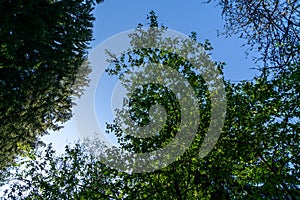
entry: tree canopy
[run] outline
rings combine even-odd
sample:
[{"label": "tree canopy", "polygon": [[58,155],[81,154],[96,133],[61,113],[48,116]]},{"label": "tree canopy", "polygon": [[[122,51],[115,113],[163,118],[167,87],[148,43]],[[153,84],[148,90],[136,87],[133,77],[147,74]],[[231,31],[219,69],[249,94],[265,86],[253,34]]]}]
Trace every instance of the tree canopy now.
[{"label": "tree canopy", "polygon": [[[9,179],[14,182],[7,192],[7,197],[14,199],[41,199],[45,198],[58,199],[64,198],[81,199],[89,198],[100,199],[296,199],[300,196],[299,189],[300,182],[299,171],[299,101],[299,63],[292,62],[283,70],[279,70],[276,76],[269,77],[265,75],[256,77],[251,81],[243,81],[234,84],[224,80],[226,92],[227,108],[224,127],[217,143],[207,156],[203,157],[199,156],[199,150],[202,144],[212,113],[210,112],[211,104],[205,83],[199,74],[195,73],[191,64],[174,53],[159,49],[143,48],[139,50],[126,52],[118,57],[112,57],[113,64],[107,72],[121,77],[127,70],[131,71],[136,66],[150,62],[163,63],[182,73],[193,87],[199,99],[199,106],[201,113],[196,136],[187,151],[166,167],[147,173],[131,173],[119,172],[102,163],[99,159],[89,152],[85,144],[79,144],[72,147],[66,147],[66,154],[59,156],[55,155],[50,145],[43,153],[24,152],[25,159],[20,164],[22,168],[16,168],[17,172]],[[119,118],[112,124],[108,125],[108,131],[116,135],[122,148],[132,152],[144,152],[151,151],[164,146],[174,137],[178,130],[178,118],[181,114],[180,106],[173,93],[165,87],[154,84],[149,84],[138,88],[132,95],[127,108],[136,124],[145,125],[151,120],[150,104],[161,104],[166,110],[166,121],[162,130],[152,137],[143,139],[128,135],[119,127],[127,121],[122,121],[122,109],[119,113]],[[158,23],[156,14],[152,11],[149,16],[150,27],[157,27]],[[208,41],[199,44],[208,52],[213,49]],[[136,30],[136,36],[145,34],[140,25]],[[224,63],[216,63],[221,74]],[[197,41],[196,34],[191,33],[191,38]],[[108,149],[107,154],[114,153]],[[103,148],[99,142],[99,148]]]},{"label": "tree canopy", "polygon": [[[54,0],[45,1],[45,0],[28,1],[18,0],[14,1],[6,0],[0,1],[0,43],[1,47],[0,58],[0,120],[1,124],[0,129],[0,169],[4,169],[7,166],[11,165],[16,156],[21,152],[22,147],[27,146],[33,147],[37,145],[39,136],[47,134],[49,130],[59,130],[66,121],[72,116],[73,96],[80,93],[80,88],[88,82],[83,76],[77,74],[82,72],[86,73],[86,63],[81,71],[79,70],[86,58],[88,45],[92,38],[92,30],[94,18],[91,12],[95,4],[93,0],[81,1],[83,0],[64,0],[60,1]],[[75,88],[73,87],[76,77],[78,77]]]}]

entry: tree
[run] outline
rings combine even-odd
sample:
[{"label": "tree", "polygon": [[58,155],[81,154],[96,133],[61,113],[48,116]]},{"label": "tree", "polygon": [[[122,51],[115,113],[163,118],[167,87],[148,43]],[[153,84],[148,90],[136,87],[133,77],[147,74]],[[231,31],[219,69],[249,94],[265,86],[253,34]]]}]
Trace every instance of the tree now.
[{"label": "tree", "polygon": [[[261,158],[266,166],[275,174],[279,173],[283,167],[286,174],[292,175],[287,182],[293,180],[293,186],[288,186],[280,185],[287,190],[294,188],[299,188],[299,162],[295,160],[299,152],[299,131],[297,127],[299,124],[299,94],[299,73],[300,67],[299,63],[300,47],[299,41],[300,29],[299,19],[300,7],[299,1],[265,1],[219,0],[218,3],[223,10],[223,15],[226,22],[224,34],[230,36],[233,34],[237,34],[242,38],[246,39],[251,50],[256,50],[259,54],[255,58],[257,61],[262,60],[259,68],[261,71],[258,88],[268,88],[267,93],[262,96],[275,104],[275,98],[279,106],[276,108],[276,113],[272,114],[272,122],[266,123],[264,128],[260,129],[264,134],[264,140],[272,141],[267,143],[261,144],[265,153],[264,158]],[[257,102],[260,106],[267,105],[260,102]],[[260,114],[268,112],[260,109]],[[271,95],[276,93],[275,97]],[[258,93],[257,90],[253,93]]]},{"label": "tree", "polygon": [[[141,199],[155,194],[162,198],[161,193],[166,192],[170,199],[192,199],[192,197],[221,199],[226,198],[280,198],[295,199],[300,194],[296,191],[299,186],[299,164],[297,160],[299,141],[298,127],[299,123],[299,109],[295,106],[299,104],[298,80],[298,73],[297,64],[278,72],[276,77],[270,80],[267,76],[253,78],[253,82],[242,82],[236,85],[227,83],[227,116],[223,133],[214,150],[205,159],[197,158],[197,152],[200,148],[204,132],[210,119],[209,104],[204,93],[197,94],[199,99],[204,99],[201,103],[201,116],[205,116],[199,124],[199,131],[195,139],[199,143],[193,143],[189,150],[175,162],[156,173],[137,176],[139,180],[137,186],[131,194],[143,193],[137,198]],[[124,56],[119,58],[114,57],[115,68],[109,72],[120,75],[121,79],[127,68],[133,68],[147,61],[166,64],[182,71],[191,84],[196,84],[196,90],[204,91],[203,82],[197,83],[201,78],[193,73],[188,63],[182,63],[182,59],[155,49],[145,49],[134,52],[135,56],[128,53]],[[166,143],[164,135],[160,133],[154,137],[143,139],[124,134],[123,130],[118,127],[118,120],[115,125],[109,126],[112,132],[116,132],[123,148],[136,152],[142,152],[152,150]],[[138,95],[131,96],[131,116],[139,123],[148,122],[149,106],[154,103],[153,98],[156,93],[163,94],[157,87],[148,85],[143,88],[138,88]],[[177,131],[171,124],[163,129],[168,137],[172,137],[172,130]],[[175,114],[178,108],[171,108],[171,113]],[[202,188],[192,183],[193,177],[196,181]],[[176,117],[169,121],[176,124]],[[207,49],[211,49],[210,45],[202,45]],[[172,102],[176,101],[170,97],[167,101]],[[160,189],[152,190],[157,185]],[[159,183],[157,176],[163,181]],[[126,121],[121,121],[121,124],[126,124]],[[132,41],[139,41],[137,37]],[[198,180],[202,176],[205,180]],[[152,16],[149,20],[157,18]],[[142,37],[147,34],[141,33]],[[142,41],[152,40],[149,38]],[[165,184],[170,186],[161,187]],[[121,114],[121,119],[125,118]],[[202,191],[198,193],[194,191]]]},{"label": "tree", "polygon": [[[272,72],[272,74],[276,74],[280,70],[284,70],[287,65],[299,63],[299,46],[300,25],[299,21],[300,7],[300,2],[296,0],[278,1],[274,1],[262,0],[258,1],[254,0],[217,0],[218,4],[223,10],[222,14],[226,22],[224,34],[230,36],[234,34],[238,34],[240,38],[246,39],[250,49],[259,52],[259,56],[255,57],[257,61],[262,60],[262,66],[259,68],[265,73]],[[212,0],[208,0],[208,2],[212,2]]]},{"label": "tree", "polygon": [[[39,137],[48,133],[48,130],[59,130],[62,126],[72,115],[71,108],[73,104],[73,99],[72,95],[76,92],[73,85],[78,73],[80,73],[79,69],[86,57],[88,44],[92,39],[92,25],[94,18],[91,13],[94,7],[94,1],[71,0],[55,1],[57,0],[46,1],[42,0],[32,1],[25,1],[21,0],[13,1],[5,0],[0,2],[0,7],[2,11],[0,15],[0,43],[1,47],[0,60],[0,109],[1,113],[0,118],[1,123],[0,134],[0,170],[12,164],[14,159],[21,151],[21,146],[28,146],[33,147],[37,145]],[[80,82],[83,83],[88,80]]]},{"label": "tree", "polygon": [[[64,195],[72,194],[72,198],[81,198],[77,194],[83,194],[85,190],[91,191],[90,195],[102,195],[102,190],[104,186],[101,181],[90,184],[101,190],[93,191],[89,190],[90,187],[80,187],[90,182],[91,177],[98,176],[107,182],[106,192],[110,195],[102,198],[121,199],[296,199],[299,195],[299,133],[299,97],[299,77],[295,68],[291,68],[286,74],[279,79],[270,80],[265,77],[255,77],[253,82],[245,81],[235,84],[225,82],[226,89],[227,107],[226,118],[222,133],[217,143],[206,157],[200,157],[199,152],[212,115],[210,111],[211,104],[204,81],[193,69],[191,64],[173,52],[152,48],[142,48],[137,50],[125,52],[121,57],[112,57],[113,64],[108,72],[123,77],[127,69],[130,73],[133,68],[149,61],[163,63],[177,70],[184,75],[189,82],[195,89],[199,102],[201,113],[196,136],[187,150],[171,164],[155,171],[144,173],[119,173],[102,164],[98,174],[87,171],[83,176],[80,172],[84,169],[99,169],[99,165],[92,162],[81,162],[83,158],[88,158],[83,148],[76,146],[73,151],[67,150],[66,156],[71,158],[64,160],[62,155],[58,160],[49,161],[55,166],[66,166],[59,170],[50,170],[45,173],[36,172],[30,166],[15,175],[20,182],[25,178],[30,181],[23,184],[17,182],[12,187],[17,189],[8,193],[12,197],[18,197],[18,193],[33,195],[34,188],[40,188],[44,184],[43,179],[32,179],[31,177],[46,177],[54,181],[57,174],[62,174],[63,180],[68,180],[75,176],[74,183],[87,183],[74,188],[70,191],[65,182],[57,189],[53,190],[49,187],[42,187],[38,194],[44,197],[54,196],[59,191]],[[128,122],[117,118],[114,124],[108,125],[108,129],[118,137],[121,147],[131,152],[147,152],[166,145],[177,133],[178,125],[177,116],[181,115],[174,95],[165,87],[152,84],[139,87],[132,95],[127,108],[135,122],[140,125],[147,124],[151,119],[149,104],[158,103],[166,108],[167,120],[163,128],[157,135],[143,139],[128,135],[121,128]],[[133,36],[133,43],[138,42],[137,37],[147,35],[140,25]],[[151,26],[158,26],[157,17],[153,11],[149,17]],[[39,159],[32,159],[25,162],[32,166],[36,163],[43,168],[50,168],[38,163]],[[211,45],[207,42],[200,45],[208,51],[212,49]],[[218,70],[222,70],[223,63],[217,63]],[[149,41],[154,38],[145,37],[143,41]],[[114,153],[112,149],[108,149],[107,154]],[[174,44],[185,44],[184,40]],[[104,148],[94,141],[98,148]],[[192,38],[196,41],[196,35],[192,34]],[[122,109],[118,114],[122,118]],[[166,40],[174,45],[172,40]],[[73,170],[75,166],[78,171]],[[162,28],[162,32],[166,29]]]}]

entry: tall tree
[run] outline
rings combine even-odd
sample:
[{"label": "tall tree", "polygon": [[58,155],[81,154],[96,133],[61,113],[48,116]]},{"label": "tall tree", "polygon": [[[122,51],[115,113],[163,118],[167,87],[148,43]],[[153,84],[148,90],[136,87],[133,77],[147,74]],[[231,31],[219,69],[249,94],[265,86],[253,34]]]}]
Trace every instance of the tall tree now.
[{"label": "tall tree", "polygon": [[[253,82],[242,82],[235,85],[227,83],[227,98],[228,102],[226,123],[221,137],[214,150],[205,159],[197,158],[195,151],[199,150],[202,142],[201,137],[207,129],[210,118],[210,103],[204,93],[198,93],[198,98],[203,100],[200,104],[203,118],[199,124],[199,131],[193,144],[187,152],[176,162],[154,174],[138,175],[139,180],[133,196],[139,190],[142,194],[138,197],[142,199],[145,192],[147,197],[153,194],[159,194],[165,190],[171,199],[190,199],[194,195],[200,198],[263,198],[280,198],[295,199],[299,194],[297,190],[299,183],[299,163],[296,158],[299,153],[299,136],[298,132],[299,120],[299,82],[297,81],[299,65],[292,62],[282,70],[278,70],[275,78],[261,77],[254,77]],[[114,57],[115,69],[109,72],[119,74],[121,78],[128,68],[132,69],[136,66],[151,62],[162,63],[173,67],[182,73],[197,90],[206,91],[201,78],[196,75],[188,63],[182,62],[181,58],[156,49],[144,49],[140,51],[134,51],[135,56],[129,53],[119,59]],[[136,152],[144,152],[158,148],[167,143],[177,132],[176,122],[176,115],[178,108],[175,99],[170,98],[159,103],[165,106],[162,102],[168,102],[173,106],[167,106],[167,112],[172,113],[175,117],[170,119],[171,123],[166,125],[162,131],[154,137],[143,139],[124,134],[123,130],[118,128],[117,124],[110,126],[112,132],[117,133],[123,148]],[[155,96],[165,98],[163,91],[155,87],[147,85],[143,88],[139,88],[137,93],[131,97],[131,116],[141,124],[148,121],[149,109],[150,105],[157,103],[154,99]],[[170,183],[170,187],[162,189],[156,178],[158,174],[161,180],[166,180],[162,184]],[[195,181],[203,187],[201,189],[191,182],[190,178],[199,179]],[[212,49],[208,44],[201,44],[207,50]],[[160,191],[151,189],[156,186],[160,187]],[[148,17],[155,21],[156,16]],[[126,120],[120,124],[128,124]],[[150,23],[155,26],[158,22]],[[195,190],[201,191],[196,195]],[[137,37],[132,41],[139,41]],[[141,184],[145,188],[141,191]],[[145,32],[139,35],[146,36]],[[142,41],[147,41],[153,38],[149,38]],[[199,180],[202,174],[203,180]],[[176,40],[175,44],[181,43]],[[121,114],[120,118],[125,119]]]},{"label": "tall tree", "polygon": [[0,120],[1,124],[0,129],[0,169],[10,165],[16,156],[20,151],[20,147],[25,146],[35,146],[38,140],[38,137],[48,133],[48,130],[57,130],[72,116],[71,109],[73,103],[72,96],[74,92],[73,84],[80,71],[78,71],[83,62],[86,58],[86,52],[88,47],[88,43],[92,40],[92,25],[94,18],[91,13],[94,7],[94,0],[85,1],[79,0],[64,0],[60,1],[52,0],[16,1],[4,0],[0,2],[0,43],[1,47],[0,58]]}]

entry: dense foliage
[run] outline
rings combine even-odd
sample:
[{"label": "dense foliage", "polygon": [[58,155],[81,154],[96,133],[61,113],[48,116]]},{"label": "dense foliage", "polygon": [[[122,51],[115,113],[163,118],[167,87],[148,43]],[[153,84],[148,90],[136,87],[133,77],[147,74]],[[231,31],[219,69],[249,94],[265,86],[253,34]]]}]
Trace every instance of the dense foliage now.
[{"label": "dense foliage", "polygon": [[[73,104],[72,95],[77,95],[81,93],[79,89],[87,82],[82,75],[76,75],[82,72],[86,74],[86,65],[79,71],[81,65],[86,58],[86,52],[88,47],[88,43],[92,40],[92,29],[94,18],[91,12],[94,7],[94,0],[85,1],[79,0],[65,0],[59,1],[53,0],[49,1],[43,0],[28,1],[18,0],[14,1],[4,0],[0,2],[0,18],[0,91],[0,170],[9,165],[20,152],[20,147],[25,146],[33,147],[37,145],[39,136],[46,134],[50,130],[58,130],[72,115],[71,108]],[[77,85],[73,87],[76,77],[82,77],[77,80]]]},{"label": "dense foliage", "polygon": [[[17,180],[8,192],[8,197],[17,198],[41,199],[45,198],[58,199],[64,198],[81,199],[89,198],[98,199],[297,199],[300,195],[299,191],[300,181],[299,145],[300,89],[299,81],[300,73],[300,66],[297,58],[299,51],[297,40],[290,44],[298,49],[296,54],[292,54],[294,60],[283,66],[275,65],[275,61],[270,58],[268,65],[274,64],[274,68],[266,68],[259,77],[254,77],[252,82],[244,81],[234,84],[225,81],[227,104],[226,120],[220,137],[213,149],[206,157],[199,157],[199,151],[210,120],[210,102],[205,84],[190,64],[173,53],[155,49],[142,49],[138,51],[126,52],[120,57],[112,57],[113,64],[109,70],[111,74],[122,76],[124,72],[144,63],[151,62],[163,63],[177,70],[185,76],[196,92],[201,110],[201,117],[197,134],[193,142],[187,151],[173,163],[161,169],[147,173],[134,174],[118,172],[99,162],[96,157],[86,153],[85,145],[77,145],[73,148],[67,147],[66,153],[61,156],[55,156],[51,147],[46,149],[43,157],[38,154],[28,153],[20,171],[11,178]],[[163,129],[156,136],[146,139],[141,139],[125,135],[118,125],[119,121],[108,126],[108,130],[117,136],[122,148],[134,152],[144,152],[162,147],[172,139],[178,128],[178,106],[173,94],[164,87],[155,85],[149,85],[139,88],[129,101],[129,106],[133,120],[138,124],[147,124],[149,120],[149,104],[158,103],[166,108],[167,120]],[[157,18],[152,11],[149,17],[151,26],[158,26]],[[213,48],[206,42],[200,45],[209,52]],[[216,63],[221,72],[224,63]],[[265,45],[257,40],[255,44],[260,45],[263,49]],[[137,35],[142,32],[140,25],[137,29]],[[282,53],[287,55],[291,52],[286,49]],[[196,35],[192,34],[192,38],[196,41]],[[277,57],[279,63],[282,57]],[[238,28],[237,32],[243,31]]]}]

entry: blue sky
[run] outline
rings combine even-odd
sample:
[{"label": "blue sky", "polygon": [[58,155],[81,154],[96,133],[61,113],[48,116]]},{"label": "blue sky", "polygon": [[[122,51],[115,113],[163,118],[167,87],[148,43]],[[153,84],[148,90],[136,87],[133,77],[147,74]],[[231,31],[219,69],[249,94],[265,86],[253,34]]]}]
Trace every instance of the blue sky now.
[{"label": "blue sky", "polygon": [[[221,16],[221,10],[214,2],[207,4],[202,1],[196,0],[188,0],[184,1],[172,0],[165,0],[161,1],[153,0],[129,0],[125,1],[109,0],[105,0],[105,2],[96,6],[94,13],[96,19],[94,26],[94,41],[92,41],[90,51],[103,41],[108,38],[123,31],[135,28],[139,23],[147,24],[146,16],[152,9],[157,13],[159,22],[171,29],[181,32],[188,35],[193,31],[197,32],[199,42],[204,41],[204,39],[209,39],[214,49],[212,57],[214,61],[222,61],[226,62],[226,66],[224,70],[225,79],[235,81],[253,78],[255,71],[249,69],[256,66],[249,56],[246,60],[245,49],[240,46],[246,41],[241,40],[236,37],[226,38],[223,36],[217,36],[217,30],[223,31],[224,22]],[[103,127],[106,121],[112,120],[111,105],[111,93],[107,92],[113,89],[115,80],[111,80],[101,81],[98,86],[97,96],[105,97],[100,101],[95,101],[99,104],[95,105],[99,123]],[[57,132],[52,133],[42,139],[47,143],[53,143],[54,148],[60,153],[62,153],[65,145],[79,139],[79,135],[76,129],[76,124],[74,118],[65,124],[65,128]],[[103,94],[103,88],[106,88],[105,92]]]}]

